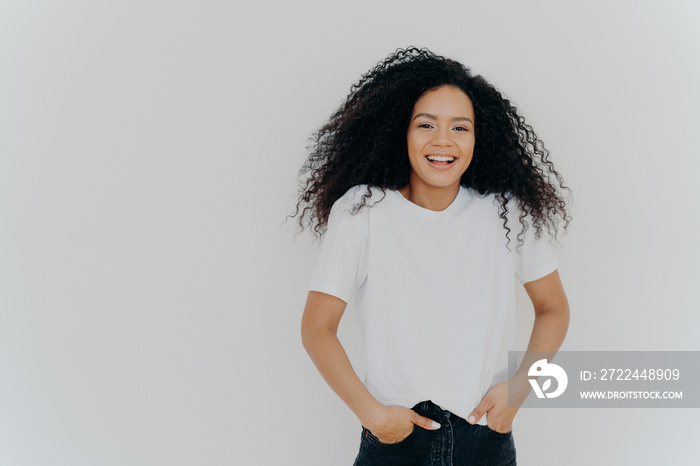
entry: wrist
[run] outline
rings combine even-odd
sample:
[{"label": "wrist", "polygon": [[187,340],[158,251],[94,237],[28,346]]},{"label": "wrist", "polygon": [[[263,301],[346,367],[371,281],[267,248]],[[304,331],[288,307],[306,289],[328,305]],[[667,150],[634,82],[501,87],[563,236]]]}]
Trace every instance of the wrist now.
[{"label": "wrist", "polygon": [[383,425],[386,415],[386,411],[387,407],[381,403],[375,400],[372,400],[356,412],[356,415],[363,426],[371,430],[373,430],[376,426]]},{"label": "wrist", "polygon": [[509,391],[508,396],[509,400],[509,404],[515,404],[518,408],[528,396],[532,388],[527,378],[526,374],[521,375],[523,376],[517,375],[509,381]]}]

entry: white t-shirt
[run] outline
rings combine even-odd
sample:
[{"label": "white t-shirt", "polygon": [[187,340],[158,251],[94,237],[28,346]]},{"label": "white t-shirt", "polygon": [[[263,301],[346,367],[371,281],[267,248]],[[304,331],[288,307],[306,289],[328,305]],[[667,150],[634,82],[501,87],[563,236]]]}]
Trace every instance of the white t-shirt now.
[{"label": "white t-shirt", "polygon": [[[481,195],[469,188],[462,187],[453,203],[443,211],[428,210],[409,201],[398,191],[386,189],[386,197],[375,187],[367,205],[354,215],[352,209],[368,188],[363,185],[351,189],[333,205],[310,289],[335,296],[346,302],[354,296],[360,330],[366,349],[366,370],[364,383],[375,398],[383,404],[410,407],[427,399],[463,418],[468,416],[491,387],[508,379],[508,351],[513,350],[515,335],[515,277],[523,284],[543,277],[557,269],[556,256],[546,240],[535,241],[533,227],[527,229],[521,251],[516,250],[520,229],[515,202],[509,204],[510,250],[494,195]],[[487,424],[485,415],[478,423]]]}]

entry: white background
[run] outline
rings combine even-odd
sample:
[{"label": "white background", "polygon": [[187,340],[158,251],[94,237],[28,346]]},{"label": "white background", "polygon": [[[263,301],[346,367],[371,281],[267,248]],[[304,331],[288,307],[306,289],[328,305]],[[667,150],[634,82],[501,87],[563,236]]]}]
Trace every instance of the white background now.
[{"label": "white background", "polygon": [[[0,465],[350,465],[359,445],[360,423],[325,384],[300,345],[299,323],[317,247],[306,233],[294,238],[294,222],[282,223],[295,203],[296,178],[309,136],[343,100],[353,82],[396,48],[416,44],[463,62],[504,90],[537,131],[574,194],[574,215],[560,269],[573,313],[563,350],[698,350],[698,237],[700,94],[700,7],[697,2],[585,1],[292,2],[158,1],[1,1],[0,6]],[[521,465],[695,465],[698,409],[619,409],[520,410],[513,430]],[[347,313],[340,335],[354,361],[360,359],[352,313]],[[518,343],[526,348],[533,312],[521,292]]]}]

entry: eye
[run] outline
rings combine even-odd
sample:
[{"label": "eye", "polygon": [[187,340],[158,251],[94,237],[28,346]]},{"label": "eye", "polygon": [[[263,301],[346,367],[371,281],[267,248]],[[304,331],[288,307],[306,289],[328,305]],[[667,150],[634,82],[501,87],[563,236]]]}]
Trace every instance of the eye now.
[{"label": "eye", "polygon": [[422,123],[424,124],[419,124],[418,127],[421,128],[429,128],[433,127],[431,125],[427,123]]},{"label": "eye", "polygon": [[461,126],[453,128],[458,131],[469,131],[468,128]]}]

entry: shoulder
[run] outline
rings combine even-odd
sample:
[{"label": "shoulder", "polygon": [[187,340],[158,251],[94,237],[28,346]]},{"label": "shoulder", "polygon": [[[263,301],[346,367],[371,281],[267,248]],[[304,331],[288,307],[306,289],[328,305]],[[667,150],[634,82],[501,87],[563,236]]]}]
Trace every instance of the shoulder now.
[{"label": "shoulder", "polygon": [[473,200],[479,207],[477,210],[481,213],[483,219],[493,222],[501,228],[507,227],[510,232],[517,236],[532,230],[532,220],[531,215],[527,214],[523,215],[523,211],[520,206],[518,198],[508,193],[501,195],[494,193],[486,193],[482,194],[472,188],[466,188],[471,195]]},{"label": "shoulder", "polygon": [[358,185],[351,188],[333,204],[328,221],[328,225],[329,229],[334,227],[344,229],[360,229],[367,230],[369,226],[370,210],[390,193],[384,191],[380,188],[366,185]]},{"label": "shoulder", "polygon": [[[465,205],[467,205],[486,219],[491,219],[498,220],[501,209],[501,203],[496,193],[481,193],[473,188],[472,187],[462,186],[460,194],[465,201]],[[508,209],[511,210],[511,203],[508,203]]]},{"label": "shoulder", "polygon": [[381,188],[364,185],[357,185],[351,188],[333,204],[332,211],[345,212],[356,214],[362,211],[366,211],[384,198],[387,193],[383,192]]},{"label": "shoulder", "polygon": [[466,188],[478,202],[486,208],[496,213],[500,218],[500,214],[503,210],[503,199],[506,199],[505,208],[505,213],[509,221],[519,221],[520,216],[522,211],[519,205],[518,198],[507,192],[502,196],[495,193],[486,193],[482,194],[472,188]]}]

